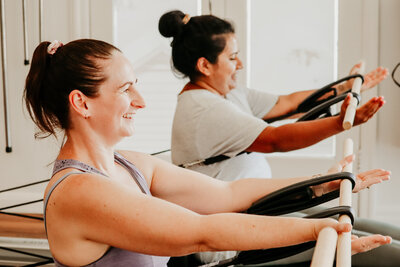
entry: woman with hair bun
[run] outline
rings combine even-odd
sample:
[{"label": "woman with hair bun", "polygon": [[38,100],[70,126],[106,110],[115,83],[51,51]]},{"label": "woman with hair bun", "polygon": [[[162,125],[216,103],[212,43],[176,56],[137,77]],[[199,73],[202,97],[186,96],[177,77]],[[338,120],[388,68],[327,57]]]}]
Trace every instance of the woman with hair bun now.
[{"label": "woman with hair bun", "polygon": [[[285,114],[296,108],[301,102],[315,90],[297,92],[292,94],[279,96],[251,89],[236,86],[236,73],[243,67],[233,26],[230,22],[211,15],[197,16],[184,20],[189,16],[180,11],[171,11],[164,14],[159,21],[159,31],[165,37],[171,37],[173,70],[190,80],[179,94],[172,130],[172,160],[174,164],[186,166],[191,169],[207,174],[221,180],[234,179],[245,176],[252,177],[270,177],[269,166],[263,154],[255,153],[240,153],[244,151],[266,153],[290,151],[310,146],[324,139],[343,131],[342,124],[345,110],[349,102],[349,96],[343,103],[340,116],[336,116],[313,121],[292,123],[277,127],[271,126],[263,120]],[[385,102],[382,97],[375,97],[358,109],[354,125],[358,125],[367,121],[380,109]],[[387,69],[378,68],[366,75],[363,91],[372,87],[387,77]],[[195,163],[219,155],[227,156],[225,160],[208,165]],[[352,81],[337,86],[338,95],[352,87]],[[358,63],[352,71],[358,68]]]},{"label": "woman with hair bun", "polygon": [[[64,44],[58,41],[40,43],[34,52],[30,69],[26,81],[24,95],[27,108],[32,119],[45,137],[63,132],[66,138],[54,164],[53,173],[44,195],[44,221],[50,249],[56,266],[110,266],[165,267],[170,256],[178,256],[200,251],[237,250],[247,250],[286,246],[316,239],[321,229],[329,225],[339,232],[350,231],[351,226],[329,219],[309,219],[269,217],[235,213],[245,210],[257,199],[279,188],[310,178],[304,177],[285,179],[245,179],[233,182],[222,182],[196,172],[189,171],[145,154],[131,151],[116,151],[115,146],[122,139],[134,133],[135,113],[146,105],[138,90],[135,73],[130,63],[118,48],[105,42],[91,39],[81,39]],[[353,241],[353,253],[364,251],[390,242],[390,237],[376,235]],[[358,190],[389,178],[390,172],[374,169],[369,175],[360,174],[357,180]],[[325,183],[329,188],[336,184]]]},{"label": "woman with hair bun", "polygon": [[[230,22],[212,15],[190,16],[177,9],[163,14],[159,21],[159,32],[166,38],[172,37],[172,69],[183,77],[188,77],[189,81],[179,93],[172,128],[171,157],[174,164],[211,176],[219,180],[228,181],[237,180],[244,177],[267,178],[271,176],[270,166],[262,153],[285,152],[308,147],[343,131],[342,123],[350,98],[348,94],[341,107],[340,115],[311,121],[291,123],[276,127],[270,125],[263,120],[287,114],[295,110],[300,103],[316,90],[312,90],[296,92],[289,95],[277,95],[238,86],[236,80],[236,73],[244,67],[239,56],[239,50],[234,28]],[[385,103],[383,97],[374,97],[357,109],[354,125],[359,125],[369,120]],[[362,91],[372,88],[386,78],[388,70],[380,67],[365,75]],[[229,252],[228,256],[213,253],[200,255],[202,261],[207,262],[231,256]],[[335,86],[338,95],[351,89],[353,81],[348,81]],[[356,64],[350,72],[355,73],[361,64]],[[323,97],[330,97],[330,93]]]}]

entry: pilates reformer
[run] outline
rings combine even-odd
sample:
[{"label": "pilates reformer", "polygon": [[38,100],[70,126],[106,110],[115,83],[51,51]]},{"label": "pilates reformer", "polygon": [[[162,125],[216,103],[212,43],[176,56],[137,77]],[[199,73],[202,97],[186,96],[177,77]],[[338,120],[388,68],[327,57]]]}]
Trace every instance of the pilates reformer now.
[{"label": "pilates reformer", "polygon": [[[351,173],[353,164],[347,164],[342,173],[334,174],[308,180],[287,187],[272,193],[264,197],[257,201],[245,212],[251,214],[276,216],[306,209],[318,205],[335,198],[339,197],[339,206],[325,210],[316,214],[309,215],[303,218],[319,218],[330,217],[334,215],[339,215],[339,222],[349,223],[354,224],[354,213],[351,207],[352,201],[351,195],[355,184],[355,176]],[[311,263],[311,267],[329,267],[333,266],[335,253],[337,247],[336,267],[351,267],[351,233],[342,233],[339,237],[336,231],[332,228],[326,226],[319,234],[317,242],[309,242],[292,246],[263,250],[241,251],[233,258],[207,264],[200,266],[204,267],[215,266],[224,267],[233,265],[260,264],[288,257],[315,247]],[[347,130],[352,127],[354,120],[356,108],[360,101],[359,96],[361,87],[363,83],[363,77],[359,74],[351,76],[355,79],[351,92],[353,96],[347,109],[343,122],[343,128]],[[341,178],[339,189],[321,196],[316,196],[311,188],[318,185]],[[313,103],[320,97],[330,91],[332,86],[337,83],[333,83],[317,91],[304,101],[307,103]],[[314,114],[308,118],[316,119],[322,114],[333,115],[325,109],[331,105],[326,104],[323,108],[317,109],[324,102],[316,105],[309,104]],[[344,145],[344,157],[353,154],[353,143],[351,139],[346,139]],[[364,63],[361,63],[360,72],[363,73],[364,69]]]},{"label": "pilates reformer", "polygon": [[[336,243],[337,241],[336,267],[351,267],[351,232],[342,233],[338,236],[336,232],[331,228],[323,228],[318,239],[314,254],[312,260],[311,267],[317,267],[332,266],[334,261]],[[352,206],[352,186],[349,182],[344,180],[340,184],[340,194],[339,205]],[[353,125],[358,102],[353,98],[352,98],[348,107],[347,107],[345,116],[343,122],[343,128],[349,130]],[[349,138],[344,141],[344,157],[353,154],[353,141]],[[352,87],[352,92],[359,94],[363,82],[360,78],[356,78]],[[352,218],[345,214],[339,217],[339,222],[350,223]],[[348,172],[352,172],[352,163],[345,166],[344,171]],[[365,66],[362,61],[359,72],[363,74]]]}]

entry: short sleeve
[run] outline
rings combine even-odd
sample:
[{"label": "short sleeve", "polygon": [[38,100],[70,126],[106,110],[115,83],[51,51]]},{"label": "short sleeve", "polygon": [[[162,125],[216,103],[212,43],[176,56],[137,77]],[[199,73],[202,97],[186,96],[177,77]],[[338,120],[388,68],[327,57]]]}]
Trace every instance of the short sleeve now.
[{"label": "short sleeve", "polygon": [[279,96],[266,92],[253,89],[245,89],[246,93],[247,100],[254,116],[255,116],[259,118],[263,118],[272,108],[276,103],[278,99]]},{"label": "short sleeve", "polygon": [[230,101],[225,100],[218,103],[203,113],[199,122],[195,140],[198,146],[197,148],[201,155],[205,158],[222,154],[229,156],[234,156],[243,151],[250,146],[263,130],[267,127],[267,123],[251,114],[246,113]]}]

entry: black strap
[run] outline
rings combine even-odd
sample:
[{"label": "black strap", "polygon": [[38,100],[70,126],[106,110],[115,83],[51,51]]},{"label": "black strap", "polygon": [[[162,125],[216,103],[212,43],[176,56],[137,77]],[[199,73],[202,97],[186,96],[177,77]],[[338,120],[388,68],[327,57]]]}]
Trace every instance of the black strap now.
[{"label": "black strap", "polygon": [[347,172],[341,172],[339,173],[331,174],[311,179],[294,184],[271,193],[261,198],[252,204],[252,206],[244,213],[252,214],[276,216],[310,208],[338,197],[340,193],[340,189],[335,190],[318,197],[314,196],[311,186],[319,185],[328,182],[345,179],[350,180],[352,184],[352,188],[354,188],[356,179],[353,173]]},{"label": "black strap", "polygon": [[[332,174],[319,177],[297,183],[281,189],[263,197],[257,201],[245,212],[249,214],[265,215],[272,216],[280,215],[306,209],[331,200],[338,197],[340,189],[330,192],[319,197],[314,196],[313,191],[310,187],[333,181],[346,179],[351,181],[353,189],[355,186],[355,176],[351,173],[345,171],[340,173]],[[262,250],[242,251],[234,258],[219,262],[216,266],[220,267],[241,264],[258,264],[280,259],[288,257],[305,251],[315,246],[316,241],[312,241],[292,246]],[[342,206],[340,207],[332,208],[304,217],[307,218],[324,218],[339,214],[347,214],[354,223],[354,212],[350,207]]]},{"label": "black strap", "polygon": [[[284,258],[298,254],[314,247],[317,241],[312,241],[294,245],[285,247],[260,250],[242,251],[237,255],[233,258],[222,261],[212,266],[224,267],[232,265],[236,265],[259,264],[268,262]],[[353,225],[354,223],[354,211],[351,207],[347,206],[340,206],[336,207],[333,207],[317,213],[305,216],[304,218],[325,218],[340,215],[347,214],[351,219]]]},{"label": "black strap", "polygon": [[335,207],[329,208],[319,212],[309,215],[308,215],[303,218],[324,218],[331,217],[337,215],[348,215],[351,220],[351,224],[354,225],[355,215],[354,209],[352,207],[348,206],[337,206]]},{"label": "black strap", "polygon": [[[346,98],[347,94],[342,94],[318,105],[313,108],[297,120],[298,122],[301,121],[305,121],[314,120],[320,118],[322,118],[339,115],[338,114],[332,115],[331,110],[331,106],[338,103],[338,102],[342,101]],[[359,104],[361,100],[361,96],[355,92],[351,92],[353,96],[357,99],[357,105]]]},{"label": "black strap", "polygon": [[181,164],[177,166],[185,168],[195,165],[200,164],[205,165],[209,165],[229,159],[245,153],[247,153],[248,154],[252,152],[242,151],[236,155],[232,157],[231,157],[224,155],[219,155],[207,158],[203,160],[199,160],[191,163]]},{"label": "black strap", "polygon": [[[357,77],[362,79],[363,84],[364,80],[363,76],[359,74],[353,74],[355,75],[350,75],[340,79],[325,86],[317,90],[310,95],[300,103],[296,110],[286,114],[265,120],[266,122],[270,123],[287,118],[295,114],[304,113],[309,111],[315,107],[320,105],[336,97],[337,97],[337,91],[333,86],[343,82]],[[324,99],[318,100],[321,97],[330,92],[334,94]]]},{"label": "black strap", "polygon": [[396,85],[400,87],[400,83],[395,79],[395,73],[397,69],[400,65],[400,63],[398,63],[395,67],[392,72],[392,76],[391,74],[393,81],[394,81]]}]

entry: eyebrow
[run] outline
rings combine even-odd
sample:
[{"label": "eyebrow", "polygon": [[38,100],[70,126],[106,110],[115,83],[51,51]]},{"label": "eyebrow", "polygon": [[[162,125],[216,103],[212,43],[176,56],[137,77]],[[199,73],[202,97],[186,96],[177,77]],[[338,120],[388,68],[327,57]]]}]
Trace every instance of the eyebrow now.
[{"label": "eyebrow", "polygon": [[135,84],[131,81],[129,81],[127,82],[117,88],[120,89],[124,87],[129,84],[131,85]]}]

